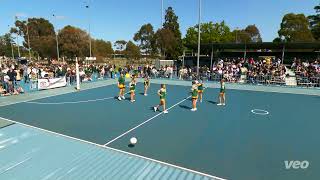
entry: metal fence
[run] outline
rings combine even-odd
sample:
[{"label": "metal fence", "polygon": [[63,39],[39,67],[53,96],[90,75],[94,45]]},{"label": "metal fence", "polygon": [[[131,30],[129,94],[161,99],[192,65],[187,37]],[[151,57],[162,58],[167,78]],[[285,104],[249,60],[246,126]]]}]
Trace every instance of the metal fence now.
[{"label": "metal fence", "polygon": [[249,84],[258,85],[274,85],[278,86],[301,87],[307,87],[320,88],[320,77],[304,77],[298,76],[294,77],[284,76],[259,75],[252,76],[239,74],[231,76],[227,74],[212,73],[206,72],[208,73],[201,73],[199,78],[195,73],[180,74],[176,72],[170,74],[163,72],[158,72],[156,73],[151,73],[150,77],[157,79],[159,78],[184,80],[188,81],[200,79],[206,81],[219,82],[223,78],[226,82],[233,83]]}]

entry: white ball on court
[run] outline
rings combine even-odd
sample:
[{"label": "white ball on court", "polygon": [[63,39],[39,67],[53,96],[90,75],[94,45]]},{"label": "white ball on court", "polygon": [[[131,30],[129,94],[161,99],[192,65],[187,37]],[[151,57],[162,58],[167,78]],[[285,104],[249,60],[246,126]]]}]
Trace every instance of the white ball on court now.
[{"label": "white ball on court", "polygon": [[135,145],[137,142],[137,138],[133,137],[130,139],[130,143],[133,145]]}]

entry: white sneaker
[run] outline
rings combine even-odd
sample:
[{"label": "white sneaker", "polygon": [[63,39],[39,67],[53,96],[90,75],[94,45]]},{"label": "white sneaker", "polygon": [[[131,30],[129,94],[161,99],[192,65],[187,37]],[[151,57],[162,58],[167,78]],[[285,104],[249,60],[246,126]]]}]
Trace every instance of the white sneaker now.
[{"label": "white sneaker", "polygon": [[120,96],[119,95],[118,99],[120,102],[122,100]]},{"label": "white sneaker", "polygon": [[198,108],[192,108],[191,111],[193,111],[193,112],[198,110],[196,109]]},{"label": "white sneaker", "polygon": [[169,112],[166,110],[162,112],[165,114],[167,114]]},{"label": "white sneaker", "polygon": [[135,100],[131,100],[131,102],[135,102]]},{"label": "white sneaker", "polygon": [[218,103],[220,104],[216,104],[219,106],[224,105],[222,103]]},{"label": "white sneaker", "polygon": [[144,94],[144,96],[147,96],[147,94]]},{"label": "white sneaker", "polygon": [[155,113],[157,111],[157,107],[153,107]]},{"label": "white sneaker", "polygon": [[124,96],[120,97],[124,100],[125,100],[125,97]]},{"label": "white sneaker", "polygon": [[225,106],[225,103],[221,104],[224,106]]},{"label": "white sneaker", "polygon": [[202,100],[200,100],[200,103],[202,103]]}]

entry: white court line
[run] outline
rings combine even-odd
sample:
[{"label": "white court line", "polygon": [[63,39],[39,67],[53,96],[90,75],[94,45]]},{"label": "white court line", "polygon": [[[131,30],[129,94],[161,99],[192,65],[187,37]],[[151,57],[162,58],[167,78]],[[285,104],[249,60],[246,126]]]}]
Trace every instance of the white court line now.
[{"label": "white court line", "polygon": [[69,104],[73,104],[84,103],[93,102],[106,100],[111,99],[116,97],[106,97],[108,98],[104,98],[89,100],[81,101],[65,102],[50,103],[40,102],[23,102],[26,103],[31,104],[46,105],[54,105]]},{"label": "white court line", "polygon": [[260,109],[253,109],[250,111],[254,114],[261,115],[267,115],[270,113],[268,111]]},{"label": "white court line", "polygon": [[31,159],[31,157],[28,158],[13,165],[5,169],[4,171],[0,172],[0,174],[2,174],[20,165],[21,164],[22,164],[27,161]]},{"label": "white court line", "polygon": [[[26,103],[31,104],[46,105],[54,105],[69,104],[87,103],[92,102],[102,101],[110,99],[113,99],[118,96],[113,96],[111,97],[102,98],[89,100],[78,101],[62,102],[51,102],[53,103],[47,102],[49,103],[43,102],[23,102]],[[126,92],[124,95],[128,94],[130,92]]]},{"label": "white court line", "polygon": [[[161,115],[162,114],[164,113],[162,112],[160,113],[159,113],[156,115],[150,118],[136,126],[130,129],[117,137],[108,142],[103,145],[106,146],[110,144],[120,138],[136,129],[145,124],[149,122],[155,118]],[[175,104],[167,109],[168,110],[169,110],[185,101],[191,97],[190,95],[189,97],[187,97]]]},{"label": "white court line", "polygon": [[[99,85],[91,88],[83,89],[79,90],[81,91],[69,91],[56,94],[46,95],[47,96],[36,97],[25,100],[13,102],[8,103],[4,102],[4,104],[0,104],[0,108],[1,107],[7,106],[20,103],[23,103],[36,100],[43,99],[50,97],[58,96],[61,95],[74,93],[79,92],[90,90],[98,88],[110,86],[116,84],[113,82],[110,83],[112,84],[101,85],[101,86]],[[71,86],[67,88],[72,88],[69,90],[71,90],[75,87]],[[39,92],[37,91],[38,92],[33,92],[35,93]],[[108,80],[107,80],[105,81],[110,81]],[[29,92],[28,94],[30,94]]]},{"label": "white court line", "polygon": [[63,137],[70,139],[88,144],[94,145],[98,147],[106,149],[111,150],[125,154],[140,158],[154,162],[162,164],[168,166],[176,168],[182,170],[197,174],[199,175],[208,177],[213,178],[219,180],[228,180],[226,179],[225,179],[211,175],[197,171],[179,166],[165,162],[150,158],[136,154],[113,148],[103,145],[95,143],[77,138],[70,136],[62,134],[52,131],[29,125],[24,123],[19,122],[5,118],[1,117],[0,118],[1,119],[11,122],[27,127],[45,132]]}]

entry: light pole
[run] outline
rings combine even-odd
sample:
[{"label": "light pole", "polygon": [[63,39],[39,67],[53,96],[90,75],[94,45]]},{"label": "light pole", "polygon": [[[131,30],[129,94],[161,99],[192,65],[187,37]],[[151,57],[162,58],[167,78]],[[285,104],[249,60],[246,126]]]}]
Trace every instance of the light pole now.
[{"label": "light pole", "polygon": [[200,47],[201,39],[200,35],[201,37],[201,31],[200,33],[201,29],[201,0],[199,0],[199,12],[198,27],[198,46],[197,61],[197,75],[199,78],[199,69],[200,61],[199,63],[200,59]]},{"label": "light pole", "polygon": [[[60,61],[59,47],[58,35],[59,31],[57,28],[56,35],[56,48],[57,56],[57,60]],[[56,17],[54,13],[53,16],[54,17]]]},{"label": "light pole", "polygon": [[162,29],[164,21],[163,19],[164,19],[163,15],[165,14],[163,13],[164,7],[164,0],[161,0],[161,26],[160,26]]},{"label": "light pole", "polygon": [[[29,60],[31,60],[31,48],[30,43],[29,30],[29,26],[28,25],[29,21],[28,18],[26,22],[27,38],[28,50],[29,56]],[[19,58],[20,56],[20,52],[18,40],[18,36],[17,35],[17,40],[18,48]],[[18,16],[15,16],[16,22],[18,20]]]},{"label": "light pole", "polygon": [[238,35],[239,27],[236,27],[235,36],[236,39],[235,40],[236,43],[238,43]]},{"label": "light pole", "polygon": [[59,47],[58,43],[59,45],[58,36],[59,30],[57,30],[56,35],[56,46],[57,56],[57,60],[60,61]]},{"label": "light pole", "polygon": [[88,9],[88,16],[89,30],[88,28],[89,36],[89,43],[90,53],[90,57],[92,57],[92,48],[91,35],[91,31],[90,16],[90,0],[88,1],[88,5],[84,6]]},{"label": "light pole", "polygon": [[[12,35],[10,31],[10,39],[11,49],[12,59],[14,59],[14,53],[12,39],[11,35]],[[10,25],[7,26],[10,27]]]},{"label": "light pole", "polygon": [[[19,32],[17,29],[16,35],[16,39],[18,51],[18,55],[19,59],[21,56],[20,51],[19,42],[18,35],[19,37]],[[18,18],[16,15],[15,18],[16,22],[18,19]]]},{"label": "light pole", "polygon": [[28,45],[29,56],[29,60],[31,60],[31,50],[30,43],[29,32],[28,28],[29,30],[28,26],[29,20],[27,20],[26,25],[27,29],[27,33]]},{"label": "light pole", "polygon": [[20,58],[21,57],[19,44],[18,33],[16,37],[18,51],[18,57]]}]

